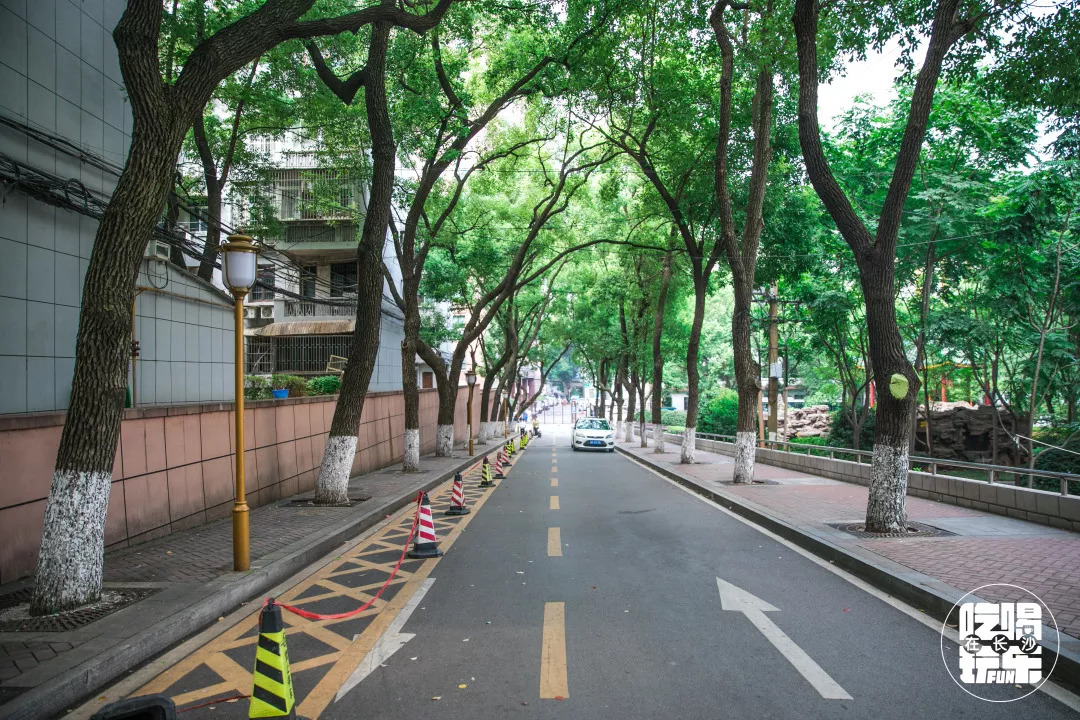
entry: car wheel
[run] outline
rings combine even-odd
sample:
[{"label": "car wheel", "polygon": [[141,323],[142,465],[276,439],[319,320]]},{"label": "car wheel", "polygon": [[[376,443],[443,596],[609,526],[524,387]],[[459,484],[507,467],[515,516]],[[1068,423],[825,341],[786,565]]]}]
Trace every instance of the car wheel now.
[{"label": "car wheel", "polygon": [[610,453],[612,453],[616,450],[613,448],[609,448],[608,451]]},{"label": "car wheel", "polygon": [[574,445],[572,443],[571,449],[576,452],[579,449]]}]

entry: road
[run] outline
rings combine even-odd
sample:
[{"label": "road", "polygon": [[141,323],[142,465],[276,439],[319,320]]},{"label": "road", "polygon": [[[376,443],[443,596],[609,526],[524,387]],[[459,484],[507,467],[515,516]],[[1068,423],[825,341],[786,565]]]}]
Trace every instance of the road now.
[{"label": "road", "polygon": [[[937,718],[1078,718],[1080,714],[1040,691],[1016,703],[990,703],[970,697],[951,680],[942,663],[938,632],[811,558],[617,454],[571,452],[566,428],[550,428],[543,438],[531,445],[503,484],[488,494],[456,534],[447,555],[416,576],[392,605],[405,610],[384,634],[368,673],[340,672],[323,704],[311,704],[323,718],[490,718],[508,716],[602,720],[681,718]],[[185,718],[246,717],[245,701],[191,711]],[[296,672],[298,697],[310,692],[318,681]],[[170,695],[191,688],[187,680],[170,685]],[[242,646],[236,661],[252,653]]]}]

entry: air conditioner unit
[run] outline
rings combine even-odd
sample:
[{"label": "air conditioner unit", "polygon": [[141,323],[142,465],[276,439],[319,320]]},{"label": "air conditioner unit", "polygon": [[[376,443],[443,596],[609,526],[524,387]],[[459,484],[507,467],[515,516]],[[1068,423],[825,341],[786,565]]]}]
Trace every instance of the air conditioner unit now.
[{"label": "air conditioner unit", "polygon": [[274,310],[273,306],[265,306],[260,309],[261,311],[261,318],[266,319],[272,319]]},{"label": "air conditioner unit", "polygon": [[253,319],[257,318],[257,314],[258,310],[257,308],[247,307],[249,308],[245,308],[245,317],[249,319]]},{"label": "air conditioner unit", "polygon": [[152,239],[147,245],[143,255],[145,259],[165,260],[166,262],[170,257],[170,245],[166,242],[156,239]]}]

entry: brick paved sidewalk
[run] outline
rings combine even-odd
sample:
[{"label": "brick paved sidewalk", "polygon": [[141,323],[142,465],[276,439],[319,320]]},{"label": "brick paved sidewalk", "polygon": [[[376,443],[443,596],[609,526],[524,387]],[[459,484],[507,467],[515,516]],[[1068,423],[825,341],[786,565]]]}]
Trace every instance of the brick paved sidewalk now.
[{"label": "brick paved sidewalk", "polygon": [[[232,573],[232,520],[228,518],[106,554],[104,570],[105,588],[143,588],[157,591],[147,599],[83,627],[59,632],[0,632],[0,717],[5,704],[30,689],[48,682],[173,614],[179,617],[210,596],[232,589],[247,573]],[[448,475],[468,457],[458,449],[452,458],[423,457],[422,472],[405,474],[395,467],[355,477],[350,482],[350,497],[369,495],[370,499],[348,508],[320,508],[293,504],[294,500],[312,497],[311,491],[254,509],[250,514],[251,574],[318,540],[329,532],[364,519],[383,508]],[[0,586],[0,597],[30,588],[29,579]],[[496,447],[488,444],[477,449],[476,460]]]},{"label": "brick paved sidewalk", "polygon": [[[950,585],[962,594],[989,583],[1018,584],[1039,596],[1051,610],[1061,632],[1080,639],[1080,534],[973,509],[907,496],[908,518],[955,534],[945,537],[861,539],[826,524],[864,521],[868,491],[866,487],[757,463],[754,478],[771,483],[742,486],[730,485],[735,463],[730,457],[697,449],[695,465],[681,465],[677,452],[655,455],[652,448],[643,449],[634,444],[620,443],[620,447],[708,487],[713,487],[751,502],[792,525],[808,527],[840,546],[856,546]],[[996,592],[980,592],[985,598],[1005,601],[1029,598],[1025,593],[1000,589]]]}]

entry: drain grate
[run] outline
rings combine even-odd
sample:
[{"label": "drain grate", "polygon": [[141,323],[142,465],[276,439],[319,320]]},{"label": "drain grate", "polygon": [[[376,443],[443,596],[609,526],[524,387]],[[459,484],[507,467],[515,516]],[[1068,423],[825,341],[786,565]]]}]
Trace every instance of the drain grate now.
[{"label": "drain grate", "polygon": [[28,587],[0,597],[0,632],[60,632],[74,630],[99,620],[123,608],[145,599],[158,592],[160,588],[122,588],[110,587],[103,590],[101,600],[95,603],[71,610],[52,615],[37,617],[28,617],[28,608],[33,589]]},{"label": "drain grate", "polygon": [[859,538],[867,539],[884,538],[913,538],[954,536],[956,534],[927,524],[909,521],[907,525],[907,532],[898,532],[888,533],[870,532],[865,530],[865,522],[825,523],[826,525]]}]

